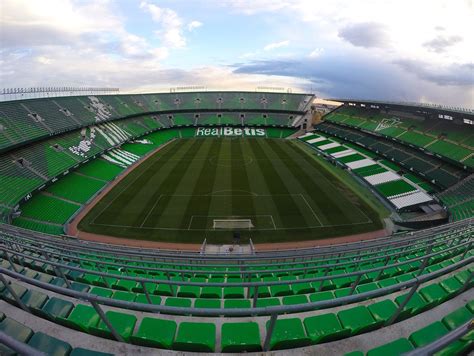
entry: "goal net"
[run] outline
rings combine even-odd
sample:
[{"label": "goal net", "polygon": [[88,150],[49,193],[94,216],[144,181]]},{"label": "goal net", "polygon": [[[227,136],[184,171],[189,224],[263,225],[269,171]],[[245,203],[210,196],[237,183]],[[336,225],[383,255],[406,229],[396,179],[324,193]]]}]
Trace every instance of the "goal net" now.
[{"label": "goal net", "polygon": [[252,223],[251,219],[214,219],[213,222],[213,228],[216,229],[250,229],[254,227]]}]

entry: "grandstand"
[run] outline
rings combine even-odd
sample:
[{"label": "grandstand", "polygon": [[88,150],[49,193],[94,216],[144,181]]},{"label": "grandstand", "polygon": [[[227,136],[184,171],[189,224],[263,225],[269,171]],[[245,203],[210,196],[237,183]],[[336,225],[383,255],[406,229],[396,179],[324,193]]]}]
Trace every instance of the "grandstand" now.
[{"label": "grandstand", "polygon": [[[310,128],[312,95],[302,94],[245,92],[177,92],[166,94],[103,95],[20,100],[0,103],[0,250],[0,354],[108,355],[113,354],[150,354],[161,351],[234,353],[272,351],[345,355],[385,355],[414,354],[463,355],[473,349],[474,279],[472,239],[474,235],[474,129],[463,122],[466,113],[443,112],[452,119],[438,117],[440,109],[348,101]],[[261,249],[250,241],[249,253],[206,254],[205,242],[200,251],[115,245],[85,240],[65,234],[69,223],[108,188],[119,181],[128,186],[132,169],[156,164],[152,157],[170,161],[173,168],[164,181],[169,185],[178,180],[179,165],[194,164],[200,159],[192,151],[211,151],[209,140],[224,150],[222,162],[246,148],[237,140],[255,142],[252,151],[233,165],[245,166],[250,161],[274,162],[279,168],[260,173],[279,181],[278,169],[302,176],[313,191],[333,184],[335,189],[323,197],[326,212],[303,195],[289,216],[296,221],[314,219],[323,227],[336,231],[335,221],[349,210],[355,210],[345,228],[358,232],[357,214],[366,214],[356,194],[351,195],[349,187],[372,197],[390,212],[391,223],[401,231],[381,238],[317,246]],[[268,236],[279,234],[276,222],[263,211],[261,216],[213,216],[211,221],[246,221],[249,231],[257,235],[254,224],[272,221],[271,228],[263,229]],[[293,204],[291,191],[280,201],[273,194],[259,202],[257,195],[239,191],[241,198],[262,210],[269,206],[281,212],[284,207],[276,201]],[[307,163],[314,159],[319,161],[318,169],[335,174],[326,183],[323,173],[313,182],[316,167]],[[245,172],[229,181],[260,179]],[[223,164],[218,168],[224,176],[233,169]],[[288,184],[302,184],[288,173]],[[132,194],[124,191],[122,198],[131,203]],[[305,165],[299,166],[292,155],[299,155]],[[138,183],[144,186],[153,179],[146,176]],[[305,233],[315,237],[317,233],[305,227]],[[198,203],[210,198],[197,194]],[[336,183],[336,175],[347,184]],[[157,176],[169,171],[157,169]],[[298,240],[297,228],[291,237]],[[215,196],[225,196],[225,189]]]}]

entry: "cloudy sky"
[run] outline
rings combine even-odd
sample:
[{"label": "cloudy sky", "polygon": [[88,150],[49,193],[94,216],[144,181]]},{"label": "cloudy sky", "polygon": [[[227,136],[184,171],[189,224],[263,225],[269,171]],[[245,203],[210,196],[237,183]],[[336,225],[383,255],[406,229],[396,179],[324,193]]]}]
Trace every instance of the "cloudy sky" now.
[{"label": "cloudy sky", "polygon": [[474,108],[474,0],[466,0],[173,0],[0,0],[0,87],[60,86],[105,86],[120,87],[122,91],[151,91],[186,85],[200,85],[215,89],[253,89],[258,86],[275,86],[315,92],[320,97],[347,97],[428,102]]}]

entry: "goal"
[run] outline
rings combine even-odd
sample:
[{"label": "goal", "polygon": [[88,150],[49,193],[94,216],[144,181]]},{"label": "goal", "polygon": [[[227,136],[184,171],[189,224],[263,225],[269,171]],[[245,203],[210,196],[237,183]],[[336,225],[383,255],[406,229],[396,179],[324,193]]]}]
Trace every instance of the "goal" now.
[{"label": "goal", "polygon": [[251,219],[214,219],[213,222],[213,228],[216,229],[226,229],[230,230],[237,229],[250,229],[254,227],[252,223]]}]

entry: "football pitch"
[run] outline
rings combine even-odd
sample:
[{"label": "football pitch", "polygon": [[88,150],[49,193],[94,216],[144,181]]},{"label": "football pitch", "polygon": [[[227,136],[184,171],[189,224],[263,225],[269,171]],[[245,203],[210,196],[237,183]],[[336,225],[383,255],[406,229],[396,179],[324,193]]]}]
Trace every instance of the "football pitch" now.
[{"label": "football pitch", "polygon": [[156,153],[131,172],[104,197],[80,222],[79,229],[83,231],[127,238],[169,242],[200,243],[206,238],[208,243],[231,243],[234,229],[232,225],[235,220],[248,225],[239,228],[243,242],[251,238],[254,243],[308,240],[367,232],[380,229],[382,225],[377,207],[361,198],[365,191],[351,188],[336,176],[337,170],[332,171],[312,153],[306,150],[303,143],[292,140],[253,138],[191,138],[175,140]]}]

